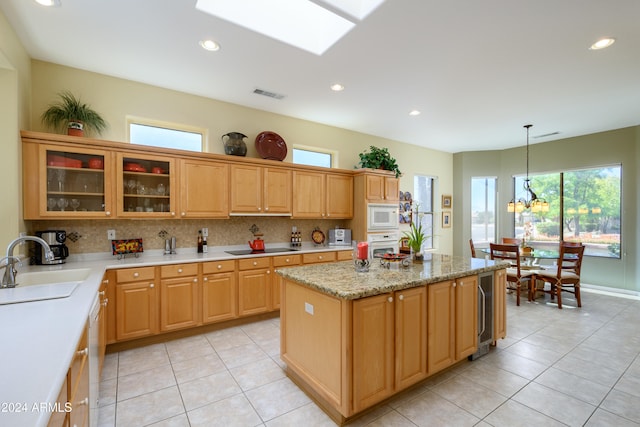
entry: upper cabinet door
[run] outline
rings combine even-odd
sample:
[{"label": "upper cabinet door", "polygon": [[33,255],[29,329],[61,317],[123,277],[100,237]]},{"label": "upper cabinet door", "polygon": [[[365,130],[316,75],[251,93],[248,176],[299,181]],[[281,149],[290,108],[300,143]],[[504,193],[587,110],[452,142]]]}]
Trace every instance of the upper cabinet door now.
[{"label": "upper cabinet door", "polygon": [[250,165],[231,165],[231,180],[230,199],[231,201],[230,212],[237,214],[244,213],[255,214],[262,213],[262,187],[263,183],[262,176],[262,167]]},{"label": "upper cabinet door", "polygon": [[53,218],[111,218],[113,209],[113,200],[111,182],[113,164],[112,154],[108,151],[50,145],[25,143],[23,149],[24,219]]},{"label": "upper cabinet door", "polygon": [[276,168],[264,168],[263,173],[264,180],[263,187],[263,212],[269,214],[291,214],[292,210],[292,174],[291,170]]},{"label": "upper cabinet door", "polygon": [[293,174],[293,218],[323,218],[325,214],[325,197],[326,192],[325,185],[325,174],[318,172],[294,171]]},{"label": "upper cabinet door", "polygon": [[181,190],[180,218],[227,218],[229,213],[229,194],[228,190],[229,180],[229,168],[227,164],[208,161],[185,159],[180,161],[180,186]]},{"label": "upper cabinet door", "polygon": [[176,218],[177,184],[175,159],[168,157],[151,155],[151,156],[134,153],[121,152],[117,154],[117,217],[169,218]]},{"label": "upper cabinet door", "polygon": [[353,202],[354,198],[353,187],[353,176],[327,173],[326,178],[326,213],[328,218],[335,219],[347,219],[353,217]]},{"label": "upper cabinet door", "polygon": [[378,175],[366,175],[366,199],[370,202],[394,202],[399,200],[399,179],[394,177],[389,177]]}]

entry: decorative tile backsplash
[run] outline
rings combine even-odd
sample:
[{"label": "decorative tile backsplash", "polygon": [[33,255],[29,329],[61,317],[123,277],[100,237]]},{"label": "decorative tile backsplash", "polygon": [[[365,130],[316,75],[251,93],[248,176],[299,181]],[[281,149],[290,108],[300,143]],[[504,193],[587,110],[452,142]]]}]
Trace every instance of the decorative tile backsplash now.
[{"label": "decorative tile backsplash", "polygon": [[263,238],[267,244],[289,242],[293,225],[302,233],[303,241],[311,241],[311,233],[317,226],[326,233],[331,228],[348,226],[348,220],[298,220],[276,217],[233,217],[223,220],[119,220],[109,221],[87,220],[59,221],[29,221],[30,225],[29,234],[33,234],[37,231],[55,229],[65,230],[68,237],[66,243],[71,254],[86,253],[111,252],[111,241],[107,239],[107,230],[115,229],[117,239],[143,238],[145,250],[164,249],[164,239],[175,236],[177,240],[177,248],[185,248],[196,247],[198,230],[204,227],[209,228],[208,246],[241,245],[254,238],[250,229],[255,224],[263,234]]}]

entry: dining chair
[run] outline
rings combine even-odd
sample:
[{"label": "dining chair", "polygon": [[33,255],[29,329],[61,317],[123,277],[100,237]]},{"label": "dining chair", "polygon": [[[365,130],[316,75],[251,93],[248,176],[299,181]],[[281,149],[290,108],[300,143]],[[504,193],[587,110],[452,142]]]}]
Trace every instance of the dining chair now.
[{"label": "dining chair", "polygon": [[502,240],[502,244],[509,245],[520,245],[522,242],[522,240],[518,238],[513,238],[503,237]]},{"label": "dining chair", "polygon": [[[550,294],[552,300],[557,297],[558,308],[562,310],[562,300],[561,293],[564,292],[574,293],[578,307],[581,307],[580,286],[580,274],[585,245],[578,246],[561,244],[559,256],[556,268],[549,270],[540,270],[535,272],[535,279],[531,282],[529,299],[534,300],[536,292],[542,292]],[[544,287],[538,288],[536,283],[538,280],[551,283],[548,290]]]},{"label": "dining chair", "polygon": [[469,241],[471,252],[471,256],[472,258],[476,258],[476,253],[474,244],[472,239],[469,239]]},{"label": "dining chair", "polygon": [[[492,260],[505,260],[511,262],[511,267],[507,268],[507,289],[515,290],[516,294],[516,304],[520,306],[520,290],[524,282],[530,282],[535,273],[533,270],[521,270],[520,259],[519,246],[514,244],[510,245],[498,244],[490,243],[490,252]],[[531,292],[531,287],[528,283],[525,289],[527,289],[527,296],[530,298]]]}]

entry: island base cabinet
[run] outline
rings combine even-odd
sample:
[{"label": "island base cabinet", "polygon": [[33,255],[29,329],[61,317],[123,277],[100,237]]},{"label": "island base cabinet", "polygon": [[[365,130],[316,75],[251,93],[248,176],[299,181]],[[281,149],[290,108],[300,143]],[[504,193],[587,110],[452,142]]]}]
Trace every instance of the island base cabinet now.
[{"label": "island base cabinet", "polygon": [[331,297],[285,279],[283,283],[281,318],[281,329],[281,357],[287,365],[304,383],[312,385],[311,389],[333,408],[345,416],[349,413],[348,387],[349,383],[347,378],[348,368],[347,355],[350,351],[347,341],[350,334],[346,331],[351,322],[344,322],[351,317],[347,313],[348,302]]},{"label": "island base cabinet", "polygon": [[416,288],[408,289],[396,293],[395,308],[395,383],[398,390],[406,388],[427,377],[427,288],[423,286]]},{"label": "island base cabinet", "polygon": [[506,337],[506,270],[499,270],[494,273],[494,293],[493,291],[494,305],[493,310],[494,318],[493,327],[494,325],[493,336],[493,345],[495,345],[497,340]]},{"label": "island base cabinet", "polygon": [[384,294],[353,301],[353,308],[353,408],[354,412],[358,412],[390,396],[394,390],[394,298],[392,294]]},{"label": "island base cabinet", "polygon": [[477,350],[477,283],[477,276],[471,276],[428,286],[428,373],[430,375],[448,367],[473,353]]}]

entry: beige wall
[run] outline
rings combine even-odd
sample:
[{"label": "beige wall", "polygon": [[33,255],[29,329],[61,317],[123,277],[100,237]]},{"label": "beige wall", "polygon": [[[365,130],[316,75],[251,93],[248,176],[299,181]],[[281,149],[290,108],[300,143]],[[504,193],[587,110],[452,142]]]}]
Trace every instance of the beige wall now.
[{"label": "beige wall", "polygon": [[[358,161],[358,153],[372,145],[387,147],[398,162],[403,173],[401,180],[401,190],[413,192],[413,174],[429,175],[438,178],[436,205],[439,210],[441,193],[452,194],[452,155],[450,154],[311,122],[257,110],[219,101],[89,72],[34,60],[32,64],[32,130],[47,131],[41,124],[39,116],[49,103],[53,101],[59,91],[68,89],[101,113],[110,126],[101,138],[117,141],[127,141],[126,119],[127,115],[177,123],[207,129],[209,136],[209,152],[224,154],[220,136],[231,131],[238,131],[248,135],[248,157],[259,157],[252,142],[257,134],[266,130],[274,131],[282,136],[290,148],[293,144],[321,147],[339,152],[338,167],[352,170]],[[437,228],[435,241],[441,252],[452,253],[452,228],[442,230]],[[291,162],[291,148],[285,161]]]},{"label": "beige wall", "polygon": [[25,229],[21,213],[22,202],[21,181],[21,163],[19,129],[29,127],[30,121],[30,90],[31,86],[30,59],[19,40],[1,12],[0,14],[0,154],[0,182],[2,186],[0,208],[0,256],[4,256],[4,249],[10,241]]}]

